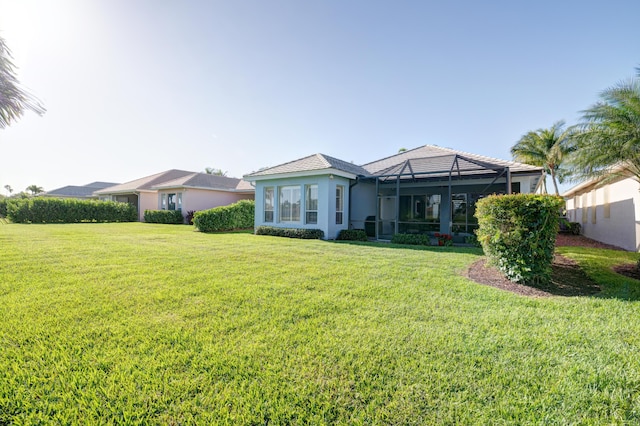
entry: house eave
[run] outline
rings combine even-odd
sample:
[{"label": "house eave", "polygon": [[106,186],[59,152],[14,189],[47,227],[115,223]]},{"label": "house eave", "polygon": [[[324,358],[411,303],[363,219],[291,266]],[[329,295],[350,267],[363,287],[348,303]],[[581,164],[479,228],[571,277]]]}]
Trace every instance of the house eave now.
[{"label": "house eave", "polygon": [[294,178],[314,176],[321,176],[332,175],[342,177],[353,180],[359,176],[357,175],[333,168],[328,168],[324,169],[320,169],[286,173],[271,174],[254,176],[250,175],[243,176],[243,179],[250,182],[259,181],[279,179]]}]

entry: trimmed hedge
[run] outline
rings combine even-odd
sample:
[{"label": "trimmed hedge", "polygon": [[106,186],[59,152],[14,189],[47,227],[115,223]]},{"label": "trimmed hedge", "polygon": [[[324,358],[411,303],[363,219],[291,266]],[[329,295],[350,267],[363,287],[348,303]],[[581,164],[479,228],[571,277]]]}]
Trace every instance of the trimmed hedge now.
[{"label": "trimmed hedge", "polygon": [[324,236],[324,232],[319,229],[286,228],[282,228],[267,226],[259,226],[254,233],[257,235],[264,235],[284,237],[292,238],[307,239],[322,239]]},{"label": "trimmed hedge", "polygon": [[248,229],[254,227],[255,203],[253,200],[242,200],[233,204],[195,212],[193,218],[193,223],[198,230],[202,232],[208,232],[227,231],[239,229]]},{"label": "trimmed hedge", "polygon": [[527,284],[549,282],[551,275],[551,268],[559,222],[559,211],[564,205],[563,199],[557,196],[528,194],[517,194],[513,195],[492,196],[479,200],[476,205],[476,215],[479,225],[477,235],[490,264],[494,265],[511,281]]},{"label": "trimmed hedge", "polygon": [[64,199],[35,197],[28,199],[13,199],[7,200],[7,216],[13,223],[69,223],[92,222],[130,222],[138,220],[135,207],[127,203],[108,201]]},{"label": "trimmed hedge", "polygon": [[392,235],[391,243],[396,244],[416,245],[420,245],[431,246],[431,238],[429,235],[419,234],[404,234],[400,233]]},{"label": "trimmed hedge", "polygon": [[368,237],[365,230],[359,229],[342,229],[337,236],[337,240],[360,241],[368,241]]},{"label": "trimmed hedge", "polygon": [[145,210],[144,215],[144,221],[148,223],[173,224],[184,224],[184,219],[181,210]]}]

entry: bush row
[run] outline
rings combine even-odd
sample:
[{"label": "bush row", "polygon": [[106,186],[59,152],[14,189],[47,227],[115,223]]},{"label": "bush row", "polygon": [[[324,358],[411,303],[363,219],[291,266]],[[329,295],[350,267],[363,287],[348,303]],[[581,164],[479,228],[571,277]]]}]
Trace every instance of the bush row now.
[{"label": "bush row", "polygon": [[184,219],[181,210],[145,210],[144,215],[144,221],[148,223],[173,224],[184,224]]},{"label": "bush row", "polygon": [[431,239],[429,235],[419,234],[394,234],[390,242],[395,244],[418,245],[423,245],[427,246],[431,245]]},{"label": "bush row", "polygon": [[193,219],[193,223],[198,230],[202,232],[207,232],[226,231],[238,229],[246,229],[254,227],[255,202],[252,200],[242,200],[233,204],[195,212]]},{"label": "bush row", "polygon": [[338,240],[361,241],[368,241],[368,237],[365,230],[359,229],[344,229],[339,232],[337,239]]},{"label": "bush row", "polygon": [[309,239],[322,239],[324,236],[324,232],[319,229],[286,228],[280,228],[268,226],[258,226],[255,232],[256,235],[264,235],[284,237],[292,238]]},{"label": "bush row", "polygon": [[6,217],[7,213],[7,202],[9,200],[3,197],[4,198],[0,198],[0,218],[2,218]]},{"label": "bush row", "polygon": [[137,219],[136,209],[131,204],[109,201],[45,198],[37,197],[29,199],[9,199],[6,203],[7,216],[13,223],[68,223],[91,222],[131,222]]},{"label": "bush row", "polygon": [[545,195],[527,194],[514,194],[516,195],[492,196],[479,200],[475,207],[479,225],[477,235],[490,264],[494,265],[511,281],[528,284],[549,282],[551,274],[551,268],[559,222],[559,211],[565,203],[561,197]]}]

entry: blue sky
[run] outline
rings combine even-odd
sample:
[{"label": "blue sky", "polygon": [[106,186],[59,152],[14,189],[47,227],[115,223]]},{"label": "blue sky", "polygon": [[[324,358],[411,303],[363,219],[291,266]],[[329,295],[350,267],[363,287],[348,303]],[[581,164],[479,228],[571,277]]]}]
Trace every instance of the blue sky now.
[{"label": "blue sky", "polygon": [[20,81],[42,100],[48,110],[42,118],[32,113],[0,133],[3,163],[0,169],[0,190],[8,183],[17,192],[34,183],[49,190],[66,185],[80,185],[95,181],[124,182],[172,168],[201,171],[209,165],[237,176],[319,152],[359,164],[395,154],[399,149],[431,144],[510,160],[510,147],[527,131],[550,126],[559,119],[575,124],[581,111],[597,101],[599,91],[633,75],[640,64],[640,4],[637,0],[583,1],[333,1],[55,0],[0,0],[0,31],[15,55]]}]

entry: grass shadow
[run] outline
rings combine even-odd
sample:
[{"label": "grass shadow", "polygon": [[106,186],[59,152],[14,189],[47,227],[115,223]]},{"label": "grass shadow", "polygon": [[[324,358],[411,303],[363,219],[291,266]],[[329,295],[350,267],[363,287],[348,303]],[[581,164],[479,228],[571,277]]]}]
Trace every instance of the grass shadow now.
[{"label": "grass shadow", "polygon": [[365,246],[379,248],[385,248],[409,250],[433,252],[444,253],[448,252],[453,253],[472,254],[483,255],[483,252],[481,248],[470,246],[432,246],[416,245],[396,244],[388,242],[372,241],[361,241],[339,240],[326,240],[327,243],[336,244],[345,244],[361,246]]}]

